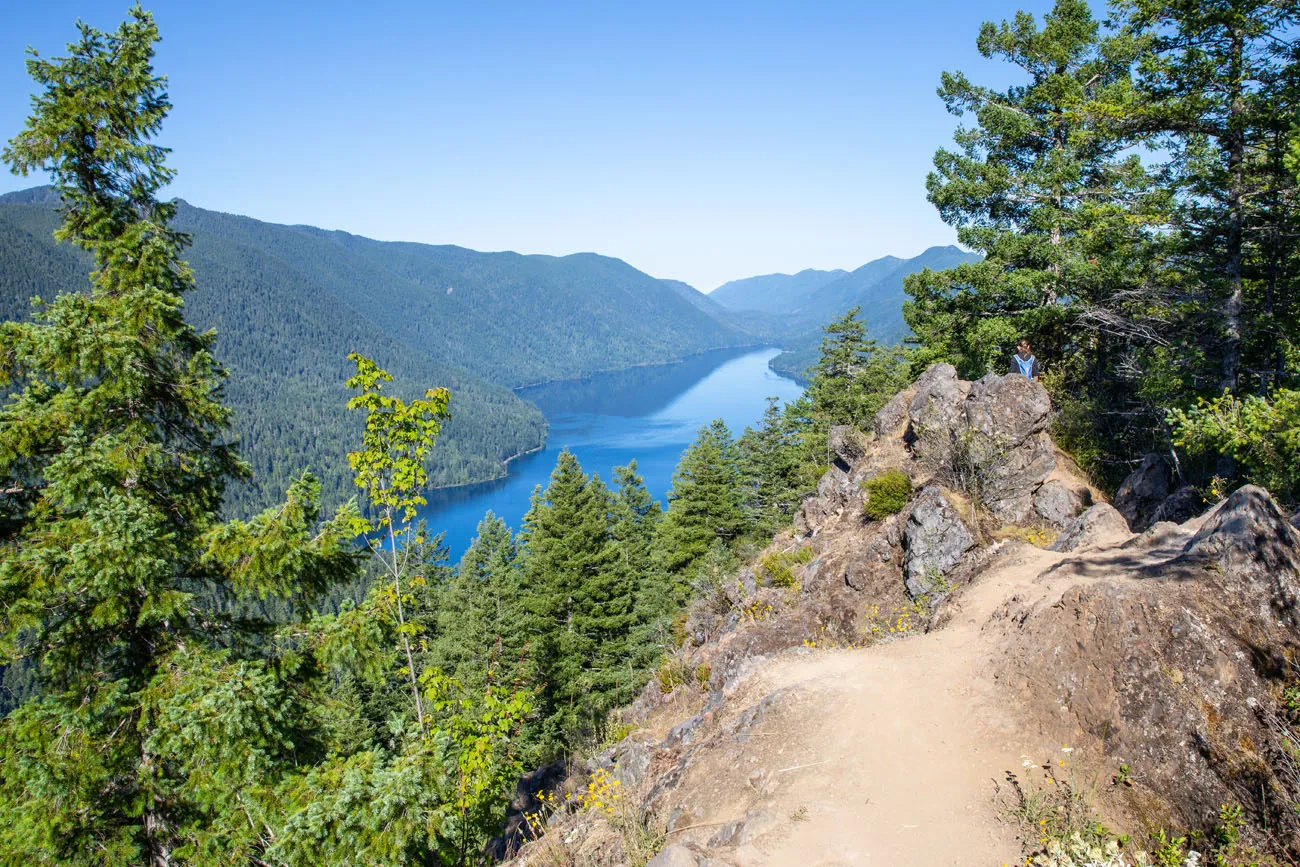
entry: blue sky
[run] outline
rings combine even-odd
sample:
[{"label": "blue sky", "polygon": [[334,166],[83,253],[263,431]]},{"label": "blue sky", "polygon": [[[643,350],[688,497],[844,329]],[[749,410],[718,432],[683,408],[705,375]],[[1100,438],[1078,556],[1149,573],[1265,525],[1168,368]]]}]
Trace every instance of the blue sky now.
[{"label": "blue sky", "polygon": [[[621,3],[270,2],[159,0],[150,4],[163,33],[156,67],[169,77],[174,109],[161,137],[180,173],[170,192],[200,206],[277,222],[314,224],[378,238],[557,254],[592,251],[619,257],[658,277],[681,279],[707,291],[732,278],[806,268],[852,268],[884,254],[907,256],[956,239],[925,199],[924,181],[935,148],[947,144],[956,123],[934,94],[942,69],[960,69],[983,83],[1005,83],[1008,70],[979,57],[973,46],[980,21],[1050,8],[1045,2]],[[127,0],[5,0],[0,40],[0,139],[21,129],[32,88],[22,66],[27,44],[47,55],[62,53],[78,17],[107,30],[123,18]],[[44,181],[3,174],[0,193]]]}]

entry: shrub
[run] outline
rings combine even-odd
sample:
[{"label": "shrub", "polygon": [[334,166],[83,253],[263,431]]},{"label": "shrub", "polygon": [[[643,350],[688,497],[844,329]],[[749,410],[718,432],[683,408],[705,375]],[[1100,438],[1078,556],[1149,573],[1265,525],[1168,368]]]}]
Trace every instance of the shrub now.
[{"label": "shrub", "polygon": [[990,484],[1007,464],[1011,445],[1002,436],[991,436],[968,425],[959,430],[950,428],[922,431],[916,446],[917,457],[932,471],[939,483],[966,495],[977,508],[986,507],[986,492]]},{"label": "shrub", "polygon": [[808,546],[793,551],[769,552],[761,557],[758,572],[772,586],[780,588],[798,588],[798,582],[794,572],[795,567],[809,563],[812,558],[812,550]]},{"label": "shrub", "polygon": [[903,509],[912,493],[911,481],[908,475],[900,470],[891,469],[865,481],[863,487],[867,495],[864,511],[866,517],[872,520],[881,520],[899,512]]},{"label": "shrub", "polygon": [[671,693],[676,687],[686,683],[689,673],[687,667],[681,660],[671,657],[664,660],[657,669],[655,677],[661,693],[666,694]]},{"label": "shrub", "polygon": [[711,666],[707,663],[701,663],[697,668],[695,674],[697,685],[702,689],[707,689],[711,678]]}]

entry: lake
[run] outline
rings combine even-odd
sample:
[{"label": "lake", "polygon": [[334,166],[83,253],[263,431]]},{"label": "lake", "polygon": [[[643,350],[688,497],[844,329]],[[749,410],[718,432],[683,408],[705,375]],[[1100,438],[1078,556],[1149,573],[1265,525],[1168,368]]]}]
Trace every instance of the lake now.
[{"label": "lake", "polygon": [[799,384],[770,370],[767,362],[781,351],[773,348],[709,352],[676,364],[651,366],[522,389],[517,394],[538,406],[551,424],[545,449],[510,462],[508,477],[479,484],[431,491],[421,515],[433,533],[444,532],[455,564],[474,538],[477,525],[488,509],[501,516],[514,531],[519,529],[536,485],[546,486],[560,450],[569,447],[585,471],[611,481],[613,467],[635,460],[650,492],[664,502],[680,454],[695,438],[701,426],[721,417],[736,436],[760,420],[769,395],[792,401],[803,391]]}]

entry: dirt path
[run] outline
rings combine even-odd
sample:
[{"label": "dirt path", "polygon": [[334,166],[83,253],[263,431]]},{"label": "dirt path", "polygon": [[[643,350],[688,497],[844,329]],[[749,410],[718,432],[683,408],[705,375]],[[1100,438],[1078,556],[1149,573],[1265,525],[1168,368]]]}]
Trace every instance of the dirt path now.
[{"label": "dirt path", "polygon": [[781,819],[778,827],[736,852],[740,864],[806,867],[821,865],[994,865],[1019,862],[1020,850],[1010,827],[999,819],[993,799],[995,782],[1021,763],[1023,754],[1059,750],[1060,745],[1026,744],[1016,723],[1000,701],[987,666],[989,656],[981,628],[993,612],[1014,593],[1033,601],[1059,591],[1058,584],[1078,582],[1078,577],[1039,580],[1063,555],[1023,548],[995,565],[965,591],[954,620],[945,628],[866,649],[786,657],[758,674],[757,692],[794,687],[802,724],[784,728],[798,734],[780,748],[790,763],[777,772],[790,776],[777,790],[769,812]]}]

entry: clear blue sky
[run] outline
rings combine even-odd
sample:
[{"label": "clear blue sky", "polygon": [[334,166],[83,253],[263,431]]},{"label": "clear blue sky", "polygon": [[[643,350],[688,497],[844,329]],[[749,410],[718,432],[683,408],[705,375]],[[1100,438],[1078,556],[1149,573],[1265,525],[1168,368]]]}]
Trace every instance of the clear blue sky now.
[{"label": "clear blue sky", "polygon": [[[956,238],[925,200],[924,181],[935,148],[949,143],[955,123],[934,93],[942,69],[960,69],[984,83],[1006,83],[1008,70],[979,57],[973,46],[980,21],[1010,17],[1018,7],[1041,13],[1050,3],[983,0],[979,2],[677,3],[312,2],[158,0],[150,4],[163,34],[156,67],[169,77],[174,110],[159,141],[175,149],[170,162],[181,172],[171,191],[197,205],[277,222],[314,224],[378,238],[557,254],[592,251],[619,257],[658,277],[683,279],[706,291],[734,277],[807,268],[852,268],[883,254],[907,256]],[[117,26],[128,0],[0,0],[0,139],[21,129],[32,88],[23,68],[25,46],[60,55],[78,17],[105,30]],[[3,174],[0,193],[45,181]]]}]

